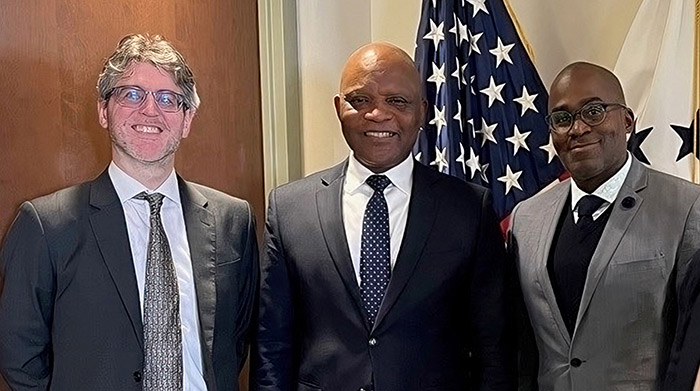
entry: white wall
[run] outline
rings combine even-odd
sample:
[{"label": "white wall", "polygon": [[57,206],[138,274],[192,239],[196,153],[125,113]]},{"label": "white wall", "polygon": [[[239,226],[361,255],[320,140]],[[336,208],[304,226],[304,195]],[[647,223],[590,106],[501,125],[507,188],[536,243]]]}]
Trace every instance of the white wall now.
[{"label": "white wall", "polygon": [[[348,149],[342,137],[333,106],[333,97],[337,92],[340,74],[345,60],[354,49],[370,41],[383,40],[393,42],[413,56],[417,28],[422,4],[420,0],[297,0],[298,36],[300,71],[299,75],[301,107],[303,173],[308,174],[330,166],[347,157]],[[547,87],[561,68],[572,61],[585,60],[613,68],[628,29],[642,0],[509,0],[528,41],[534,49],[535,63]]]}]

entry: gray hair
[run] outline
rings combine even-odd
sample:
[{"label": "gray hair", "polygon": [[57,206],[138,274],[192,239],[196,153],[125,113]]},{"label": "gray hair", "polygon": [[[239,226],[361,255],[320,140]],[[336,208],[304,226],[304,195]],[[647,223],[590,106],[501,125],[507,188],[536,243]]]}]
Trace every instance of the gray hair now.
[{"label": "gray hair", "polygon": [[152,35],[130,34],[121,39],[116,49],[105,62],[97,83],[97,89],[101,100],[106,101],[119,79],[123,77],[132,63],[137,62],[146,62],[172,75],[176,85],[182,89],[183,93],[185,110],[198,108],[200,103],[196,88],[193,74],[182,55],[166,40],[159,35]]}]

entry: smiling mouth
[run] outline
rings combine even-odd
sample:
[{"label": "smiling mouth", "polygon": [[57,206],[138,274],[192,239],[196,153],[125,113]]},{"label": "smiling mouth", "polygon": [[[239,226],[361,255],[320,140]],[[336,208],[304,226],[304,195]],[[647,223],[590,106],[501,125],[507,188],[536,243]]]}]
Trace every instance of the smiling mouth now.
[{"label": "smiling mouth", "polygon": [[132,127],[135,131],[139,133],[154,134],[158,134],[162,132],[161,128],[156,126],[138,125],[133,125]]},{"label": "smiling mouth", "polygon": [[397,135],[397,133],[388,131],[366,131],[368,132],[364,132],[364,135],[369,137],[382,138],[389,138]]}]

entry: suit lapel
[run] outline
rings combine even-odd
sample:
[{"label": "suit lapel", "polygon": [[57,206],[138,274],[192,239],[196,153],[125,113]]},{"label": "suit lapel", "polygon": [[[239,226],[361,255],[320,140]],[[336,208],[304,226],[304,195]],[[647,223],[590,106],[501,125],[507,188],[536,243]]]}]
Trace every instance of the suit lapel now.
[{"label": "suit lapel", "polygon": [[419,163],[415,163],[414,168],[412,192],[405,232],[388,287],[375,321],[374,328],[376,329],[394,305],[414,271],[416,265],[419,260],[435,221],[437,208],[435,199],[432,190],[432,184],[440,177]]},{"label": "suit lapel", "polygon": [[[577,318],[577,326],[585,314],[602,275],[607,268],[615,251],[644,200],[637,192],[645,188],[647,184],[648,172],[636,159],[632,158],[631,168],[612,207],[611,214],[602,234],[600,242],[594,253],[589,266]],[[630,198],[635,201],[631,207],[622,206],[622,201],[626,198]]]},{"label": "suit lapel", "polygon": [[369,323],[365,314],[360,292],[348,247],[343,221],[342,210],[342,196],[343,186],[347,165],[347,161],[334,167],[322,176],[320,187],[316,194],[317,209],[322,233],[334,264],[360,315],[365,325],[369,330]]},{"label": "suit lapel", "polygon": [[[568,344],[570,344],[570,337],[556,300],[547,267],[549,256],[556,232],[557,225],[565,208],[570,190],[570,185],[568,181],[564,184],[560,185],[552,190],[549,199],[542,200],[542,209],[538,211],[543,214],[545,220],[542,222],[539,237],[535,258],[536,262],[537,277],[540,282],[541,289],[543,290],[545,298],[561,335]],[[536,226],[539,224],[530,224]]]},{"label": "suit lapel", "polygon": [[178,176],[178,180],[185,224],[189,246],[197,300],[204,356],[205,362],[210,362],[213,342],[216,304],[215,264],[216,260],[216,229],[214,215],[207,209],[208,203],[206,198],[191,185]]},{"label": "suit lapel", "polygon": [[89,217],[91,226],[104,262],[121,298],[122,302],[129,317],[139,345],[143,347],[143,330],[138,289],[124,214],[121,204],[106,169],[97,179],[90,184],[90,204],[93,208]]}]

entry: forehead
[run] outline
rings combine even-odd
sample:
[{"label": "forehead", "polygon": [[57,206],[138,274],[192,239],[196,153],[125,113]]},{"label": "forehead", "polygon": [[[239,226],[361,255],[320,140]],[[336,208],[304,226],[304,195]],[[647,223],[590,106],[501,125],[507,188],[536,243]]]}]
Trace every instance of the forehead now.
[{"label": "forehead", "polygon": [[156,91],[166,89],[181,93],[181,89],[176,84],[172,75],[165,71],[149,63],[142,62],[131,63],[117,83],[117,85],[135,85],[147,90]]},{"label": "forehead", "polygon": [[358,91],[362,91],[366,92],[375,91],[383,95],[399,93],[416,97],[420,95],[420,82],[415,67],[400,59],[392,56],[386,57],[378,57],[375,55],[365,55],[347,64],[341,78],[341,92],[346,94]]},{"label": "forehead", "polygon": [[597,100],[608,102],[619,103],[618,89],[613,80],[594,70],[584,69],[570,71],[556,79],[551,88],[548,107],[551,112],[554,109],[576,109],[587,102]]}]

